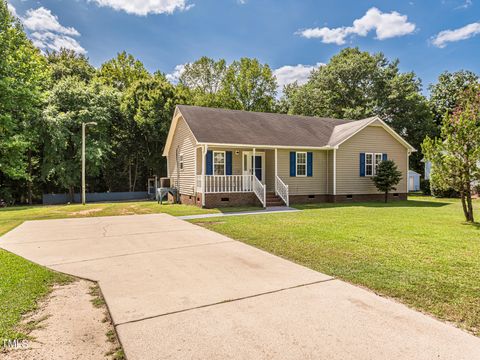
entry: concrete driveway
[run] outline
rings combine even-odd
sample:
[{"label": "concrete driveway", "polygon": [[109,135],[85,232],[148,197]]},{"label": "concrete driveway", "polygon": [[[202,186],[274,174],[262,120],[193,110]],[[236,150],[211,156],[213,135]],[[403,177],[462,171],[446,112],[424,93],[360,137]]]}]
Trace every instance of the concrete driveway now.
[{"label": "concrete driveway", "polygon": [[480,359],[480,339],[388,299],[277,257],[226,237],[164,214],[36,221],[27,222],[0,238],[0,247],[52,269],[99,282],[128,360],[169,359],[367,359]]}]

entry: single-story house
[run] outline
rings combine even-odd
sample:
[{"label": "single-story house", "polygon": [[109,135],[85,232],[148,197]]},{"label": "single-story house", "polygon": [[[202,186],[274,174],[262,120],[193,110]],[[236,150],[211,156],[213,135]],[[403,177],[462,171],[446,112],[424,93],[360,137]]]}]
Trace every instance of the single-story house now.
[{"label": "single-story house", "polygon": [[412,170],[409,170],[408,173],[408,183],[409,191],[412,192],[416,191],[420,191],[420,174]]},{"label": "single-story house", "polygon": [[175,111],[163,153],[167,160],[168,176],[179,195],[180,202],[205,207],[252,205],[270,206],[296,203],[382,200],[383,196],[376,188],[371,178],[375,175],[377,164],[386,159],[394,160],[403,175],[396,192],[390,195],[392,199],[406,199],[408,191],[408,171],[409,155],[416,150],[378,116],[356,121],[269,113],[263,113],[179,105]]}]

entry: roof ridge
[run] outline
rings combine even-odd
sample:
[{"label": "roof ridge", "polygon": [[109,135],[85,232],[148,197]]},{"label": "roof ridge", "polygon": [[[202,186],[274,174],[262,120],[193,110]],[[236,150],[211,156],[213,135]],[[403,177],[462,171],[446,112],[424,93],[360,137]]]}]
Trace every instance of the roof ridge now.
[{"label": "roof ridge", "polygon": [[[229,112],[244,113],[264,115],[268,115],[290,117],[297,117],[305,119],[319,120],[326,121],[324,120],[331,121],[342,121],[348,123],[352,123],[360,120],[351,119],[344,119],[328,117],[311,116],[307,115],[293,114],[288,114],[272,112],[265,112],[244,110],[213,107],[200,106],[194,105],[180,104],[175,107],[183,107],[200,109],[210,111]],[[339,124],[335,126],[342,125],[343,124]],[[359,119],[364,120],[366,119]]]}]

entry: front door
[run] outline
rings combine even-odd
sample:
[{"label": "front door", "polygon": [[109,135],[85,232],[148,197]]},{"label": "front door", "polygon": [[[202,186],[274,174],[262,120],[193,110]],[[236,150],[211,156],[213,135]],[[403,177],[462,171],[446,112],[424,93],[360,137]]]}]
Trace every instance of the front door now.
[{"label": "front door", "polygon": [[250,175],[255,174],[258,179],[263,183],[265,182],[263,169],[264,165],[264,153],[256,153],[254,160],[253,157],[253,152],[243,152],[243,175]]}]

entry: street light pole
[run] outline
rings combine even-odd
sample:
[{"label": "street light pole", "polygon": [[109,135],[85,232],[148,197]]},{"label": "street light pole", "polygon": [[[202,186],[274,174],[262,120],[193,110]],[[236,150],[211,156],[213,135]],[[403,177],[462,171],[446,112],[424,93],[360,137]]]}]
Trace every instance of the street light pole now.
[{"label": "street light pole", "polygon": [[91,125],[97,125],[97,123],[95,122],[89,122],[87,123],[82,123],[82,204],[85,205],[86,203],[86,190],[85,169],[85,156],[86,144],[85,146],[86,141],[85,140],[86,126]]}]

